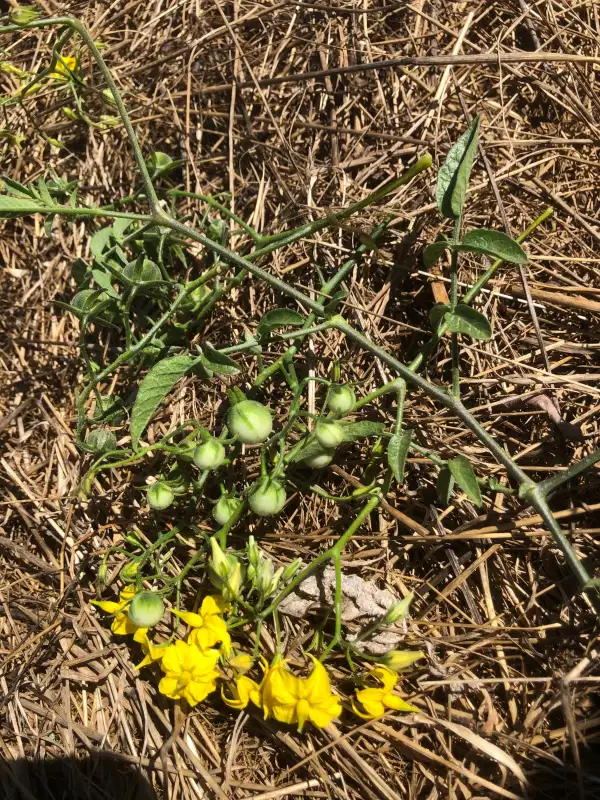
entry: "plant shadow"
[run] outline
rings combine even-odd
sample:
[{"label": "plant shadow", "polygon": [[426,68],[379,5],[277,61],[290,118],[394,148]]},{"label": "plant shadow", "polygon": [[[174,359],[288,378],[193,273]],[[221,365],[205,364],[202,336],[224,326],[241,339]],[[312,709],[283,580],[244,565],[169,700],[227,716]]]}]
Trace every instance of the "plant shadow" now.
[{"label": "plant shadow", "polygon": [[140,772],[138,767],[115,754],[107,752],[97,752],[82,758],[74,757],[63,758],[0,760],[0,795],[3,800],[160,800],[145,776]]}]

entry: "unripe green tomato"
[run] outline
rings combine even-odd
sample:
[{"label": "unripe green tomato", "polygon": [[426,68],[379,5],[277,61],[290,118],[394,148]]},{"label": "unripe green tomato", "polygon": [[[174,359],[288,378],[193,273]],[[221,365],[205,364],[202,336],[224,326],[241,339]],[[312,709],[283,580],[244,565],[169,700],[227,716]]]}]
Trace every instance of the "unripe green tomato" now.
[{"label": "unripe green tomato", "polygon": [[110,451],[116,449],[116,437],[114,433],[105,428],[96,428],[87,435],[85,443],[93,452],[98,454]]},{"label": "unripe green tomato", "polygon": [[219,467],[225,458],[225,448],[221,442],[213,438],[207,441],[202,443],[195,448],[193,456],[194,463],[199,470],[213,470]]},{"label": "unripe green tomato", "polygon": [[332,384],[329,390],[327,398],[327,404],[330,410],[334,413],[342,416],[348,414],[353,408],[356,402],[356,398],[355,393],[351,386],[346,384]]},{"label": "unripe green tomato", "polygon": [[170,506],[174,500],[174,493],[171,487],[160,481],[150,486],[147,492],[148,500],[150,507],[154,510],[163,510]]},{"label": "unripe green tomato", "polygon": [[334,448],[341,444],[344,439],[343,427],[338,423],[332,420],[320,419],[316,422],[315,433],[316,439],[323,448],[328,449]]},{"label": "unripe green tomato", "polygon": [[266,478],[258,481],[255,485],[248,497],[248,502],[250,507],[253,512],[260,516],[271,516],[279,513],[285,504],[286,498],[286,493],[284,487],[279,481]]},{"label": "unripe green tomato", "polygon": [[123,275],[130,280],[139,283],[155,282],[162,280],[162,274],[158,265],[150,260],[145,258],[141,264],[138,260],[128,263],[123,270]]},{"label": "unripe green tomato", "polygon": [[224,526],[239,509],[243,502],[237,498],[225,495],[223,495],[215,505],[212,514],[213,518],[220,526]]},{"label": "unripe green tomato", "polygon": [[256,444],[264,442],[270,434],[273,426],[272,415],[269,409],[256,401],[250,400],[243,400],[232,407],[229,412],[227,424],[229,431],[245,444]]},{"label": "unripe green tomato", "polygon": [[83,314],[87,314],[90,319],[97,317],[105,317],[109,316],[104,308],[98,315],[95,309],[105,302],[108,297],[105,292],[91,289],[84,289],[77,293],[71,300],[71,305]]},{"label": "unripe green tomato", "polygon": [[321,452],[309,456],[305,459],[303,459],[301,463],[313,469],[320,469],[328,465],[333,459],[335,451],[333,448],[329,449],[324,448]]},{"label": "unripe green tomato", "polygon": [[157,594],[150,592],[140,592],[134,596],[127,610],[129,618],[137,627],[148,628],[155,626],[163,616],[164,610],[164,604],[162,598]]}]

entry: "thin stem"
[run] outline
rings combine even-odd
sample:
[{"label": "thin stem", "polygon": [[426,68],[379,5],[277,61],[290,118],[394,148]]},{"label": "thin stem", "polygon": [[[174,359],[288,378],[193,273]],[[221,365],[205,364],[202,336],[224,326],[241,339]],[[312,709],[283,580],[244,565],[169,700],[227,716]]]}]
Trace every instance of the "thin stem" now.
[{"label": "thin stem", "polygon": [[[460,398],[460,351],[457,333],[453,332],[451,336],[452,387],[452,393],[455,398]],[[453,249],[451,253],[451,275],[450,312],[455,313],[458,302],[458,251]],[[453,242],[457,245],[460,241],[462,220],[462,215],[459,215],[455,222],[453,238]],[[442,334],[437,332],[438,337]]]},{"label": "thin stem", "polygon": [[598,449],[576,463],[572,465],[566,470],[555,474],[537,484],[538,490],[545,496],[551,493],[561,486],[587,470],[592,466],[600,461],[600,449]]}]

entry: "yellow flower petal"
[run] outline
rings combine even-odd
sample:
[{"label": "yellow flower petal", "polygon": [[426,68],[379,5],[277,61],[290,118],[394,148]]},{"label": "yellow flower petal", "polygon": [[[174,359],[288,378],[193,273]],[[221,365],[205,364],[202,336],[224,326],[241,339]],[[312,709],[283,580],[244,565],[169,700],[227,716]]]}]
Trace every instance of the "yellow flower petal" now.
[{"label": "yellow flower petal", "polygon": [[383,698],[383,702],[386,707],[394,710],[406,712],[418,712],[419,709],[409,704],[401,698],[396,695],[390,693]]},{"label": "yellow flower petal", "polygon": [[117,635],[129,635],[137,633],[138,627],[129,618],[127,614],[123,613],[120,613],[115,616],[111,625],[111,631]]},{"label": "yellow flower petal", "polygon": [[309,677],[301,682],[300,689],[302,696],[309,700],[311,705],[315,705],[322,701],[327,701],[331,695],[331,688],[329,676],[324,666],[320,661],[310,654],[308,654],[313,662],[313,669]]},{"label": "yellow flower petal", "polygon": [[230,608],[229,604],[225,602],[221,595],[209,595],[203,599],[200,609],[200,613],[203,617],[207,616],[218,615],[223,613]]},{"label": "yellow flower petal", "polygon": [[216,689],[216,681],[202,682],[194,680],[189,682],[182,692],[182,697],[193,707],[203,700]]},{"label": "yellow flower petal", "polygon": [[356,700],[364,709],[366,713],[361,713],[355,704],[354,698],[352,701],[353,709],[361,717],[367,719],[372,719],[380,716],[385,713],[385,707],[383,701],[385,694],[383,689],[368,688],[356,692]]},{"label": "yellow flower petal", "polygon": [[392,690],[397,682],[398,678],[397,673],[384,666],[378,666],[370,671],[367,678],[374,678],[380,681],[386,694]]},{"label": "yellow flower petal", "polygon": [[179,699],[178,688],[178,681],[176,677],[166,676],[161,679],[159,683],[159,691],[166,696],[172,699]]},{"label": "yellow flower petal", "polygon": [[310,708],[308,714],[308,718],[312,724],[319,728],[325,728],[332,720],[340,715],[342,709],[340,703],[333,709],[326,710],[319,708]]},{"label": "yellow flower petal", "polygon": [[91,600],[90,603],[98,607],[106,613],[113,614],[118,613],[122,607],[122,603],[118,603],[113,601],[101,601]]},{"label": "yellow flower petal", "polygon": [[171,613],[180,618],[188,625],[195,628],[199,628],[203,627],[204,623],[203,617],[197,613],[191,612],[186,612],[178,611],[174,609],[170,609]]}]

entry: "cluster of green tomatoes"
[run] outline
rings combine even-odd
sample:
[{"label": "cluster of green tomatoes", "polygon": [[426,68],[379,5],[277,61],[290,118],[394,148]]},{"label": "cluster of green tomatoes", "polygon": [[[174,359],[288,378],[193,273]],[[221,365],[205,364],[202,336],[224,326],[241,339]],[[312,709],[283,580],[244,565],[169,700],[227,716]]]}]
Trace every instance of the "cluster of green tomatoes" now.
[{"label": "cluster of green tomatoes", "polygon": [[[353,409],[356,399],[353,388],[346,384],[331,384],[327,397],[327,405],[333,417],[318,417],[313,432],[309,436],[312,446],[300,460],[303,465],[313,469],[321,469],[332,461],[336,449],[344,440],[343,425],[335,418],[345,416]],[[233,404],[227,415],[227,430],[236,441],[245,445],[260,445],[268,441],[273,429],[273,416],[269,408],[255,400],[245,399]],[[278,514],[286,502],[285,484],[276,468],[272,475],[263,475],[251,486],[246,494],[247,503],[252,512],[262,517]],[[223,440],[208,435],[191,451],[191,460],[200,472],[211,472],[220,468],[227,459],[227,451]],[[174,501],[177,490],[172,481],[159,480],[147,489],[148,503],[152,509],[161,511],[169,507]],[[223,526],[241,509],[243,502],[239,497],[224,491],[213,509],[213,518],[218,525]]]}]

